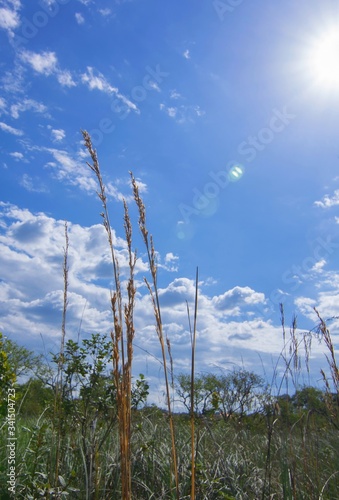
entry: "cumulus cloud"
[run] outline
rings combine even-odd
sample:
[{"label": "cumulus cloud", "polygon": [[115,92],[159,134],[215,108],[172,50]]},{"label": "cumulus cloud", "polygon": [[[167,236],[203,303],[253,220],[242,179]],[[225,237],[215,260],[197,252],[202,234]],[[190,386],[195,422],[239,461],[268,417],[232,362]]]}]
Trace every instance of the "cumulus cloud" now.
[{"label": "cumulus cloud", "polygon": [[[62,267],[65,242],[65,230],[64,221],[57,220],[43,213],[37,213],[0,201],[0,267],[2,271],[0,283],[0,330],[26,343],[28,334],[31,345],[41,348],[40,333],[51,350],[58,348],[63,304],[63,280]],[[268,370],[272,365],[272,356],[278,358],[283,346],[281,328],[258,314],[252,315],[257,305],[265,300],[265,296],[249,287],[238,286],[217,295],[207,293],[205,283],[199,283],[196,365],[197,371],[210,371],[230,368],[236,364],[258,372],[258,364]],[[100,223],[86,227],[68,222],[69,244],[69,277],[67,327],[67,337],[77,338],[80,323],[82,336],[99,332],[108,334],[112,326],[110,303],[110,290],[113,286],[112,268],[105,230]],[[182,276],[171,280],[159,288],[159,293],[164,333],[171,342],[175,373],[186,371],[190,365],[191,336],[187,314],[187,303],[190,311],[194,311],[195,281]],[[155,321],[152,303],[142,277],[148,274],[146,263],[139,258],[136,270],[136,286],[135,322],[136,332],[134,352],[136,373],[148,373],[152,383],[157,384],[157,375],[162,365],[156,360],[161,358],[160,347],[154,325]],[[128,255],[125,241],[113,229],[113,240],[120,266],[123,293],[126,294],[126,279],[128,275]],[[336,274],[331,281],[336,283],[336,293],[320,293],[318,299],[326,315],[337,309],[339,294],[339,278]],[[302,314],[311,314],[315,300],[299,297],[297,304]],[[162,259],[168,264],[177,261],[176,255],[168,251]],[[312,353],[316,360],[323,356],[321,346],[316,344]]]},{"label": "cumulus cloud", "polygon": [[226,314],[239,315],[241,310],[245,306],[250,306],[254,304],[265,304],[265,294],[256,292],[249,287],[243,287],[237,286],[232,289],[217,297],[214,297],[214,302],[216,309],[222,311]]}]

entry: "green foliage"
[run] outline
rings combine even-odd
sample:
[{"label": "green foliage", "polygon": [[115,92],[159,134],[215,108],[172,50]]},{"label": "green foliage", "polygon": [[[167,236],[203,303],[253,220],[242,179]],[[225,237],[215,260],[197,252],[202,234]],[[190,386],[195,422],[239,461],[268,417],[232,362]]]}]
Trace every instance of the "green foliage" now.
[{"label": "green foliage", "polygon": [[[236,415],[238,419],[243,419],[245,415],[261,409],[268,396],[267,392],[267,388],[262,378],[254,373],[241,369],[235,369],[229,373],[224,375],[203,374],[196,377],[194,383],[194,409],[196,414],[213,414],[217,412],[226,420]],[[180,374],[177,379],[176,391],[180,401],[186,408],[189,411],[191,403],[191,380],[189,375],[184,374]]]},{"label": "green foliage", "polygon": [[37,417],[43,413],[46,408],[53,408],[54,398],[54,392],[51,387],[48,387],[43,380],[31,378],[26,383],[18,385],[16,390],[17,404],[20,414],[25,417]]},{"label": "green foliage", "polygon": [[145,378],[144,374],[139,374],[139,377],[136,381],[132,389],[132,408],[137,410],[139,406],[142,405],[146,404],[147,398],[149,394],[149,385]]},{"label": "green foliage", "polygon": [[1,331],[0,333],[0,415],[2,416],[6,414],[7,402],[7,392],[10,387],[15,383],[16,379],[16,375],[14,370],[10,363],[9,356],[7,348],[8,347],[7,340],[3,338]]},{"label": "green foliage", "polygon": [[33,352],[13,341],[7,338],[3,339],[1,335],[0,340],[0,349],[5,352],[7,356],[7,360],[16,379],[20,377],[28,375],[33,372],[36,375],[44,374],[46,367],[42,361],[42,357],[37,355]]}]

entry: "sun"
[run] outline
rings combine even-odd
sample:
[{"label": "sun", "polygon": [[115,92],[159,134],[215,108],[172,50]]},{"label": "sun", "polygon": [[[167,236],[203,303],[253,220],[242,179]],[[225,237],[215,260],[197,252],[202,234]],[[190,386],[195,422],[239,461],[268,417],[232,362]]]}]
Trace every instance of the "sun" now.
[{"label": "sun", "polygon": [[316,81],[314,82],[322,87],[335,88],[339,89],[339,30],[334,30],[322,35],[313,41],[309,56],[309,69],[312,74],[312,78]]}]

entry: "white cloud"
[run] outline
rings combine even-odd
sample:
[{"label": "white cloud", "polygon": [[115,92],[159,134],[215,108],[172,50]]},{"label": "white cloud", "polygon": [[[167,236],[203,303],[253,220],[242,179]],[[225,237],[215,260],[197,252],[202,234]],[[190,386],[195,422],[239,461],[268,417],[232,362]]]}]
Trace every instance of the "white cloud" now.
[{"label": "white cloud", "polygon": [[164,111],[169,117],[175,119],[176,122],[181,124],[189,122],[194,123],[196,118],[202,117],[206,113],[197,105],[183,105],[175,107],[176,106],[166,106],[163,102],[160,105],[160,110]]},{"label": "white cloud", "polygon": [[[47,162],[45,166],[51,171],[53,176],[60,181],[72,186],[76,186],[80,190],[95,196],[98,188],[96,178],[84,160],[83,151],[73,155],[64,150],[55,148],[34,148],[51,154],[54,160],[53,162]],[[111,181],[106,181],[106,194],[113,199],[120,202],[124,199],[128,202],[133,201],[133,196],[131,193],[129,178],[124,182],[118,181],[114,183]],[[147,191],[147,186],[139,180],[137,181],[141,193]],[[126,187],[126,192],[119,191],[118,186],[122,184]],[[58,132],[58,136],[61,137],[62,133]]]},{"label": "white cloud", "polygon": [[330,195],[326,194],[323,199],[322,201],[315,201],[314,204],[319,207],[324,208],[328,208],[339,205],[339,189],[336,189],[332,197]]},{"label": "white cloud", "polygon": [[190,52],[188,49],[184,51],[183,56],[185,59],[190,59]]},{"label": "white cloud", "polygon": [[[35,214],[26,209],[0,202],[0,267],[2,271],[0,285],[0,330],[26,343],[29,331],[29,343],[42,350],[41,333],[49,350],[57,349],[59,345],[63,298],[63,282],[62,267],[64,242],[64,223],[42,213]],[[196,368],[197,372],[227,369],[235,364],[260,373],[262,365],[269,373],[282,351],[283,343],[281,327],[273,324],[258,315],[254,317],[249,314],[256,311],[256,304],[264,302],[265,296],[251,288],[238,286],[214,296],[207,293],[204,284],[200,282],[199,290],[197,333]],[[81,334],[109,332],[111,328],[110,291],[112,287],[112,269],[105,231],[101,223],[86,227],[69,222],[69,283],[67,325],[67,337],[76,337],[81,323]],[[194,309],[195,281],[181,276],[158,288],[164,331],[171,343],[175,374],[189,369],[191,347],[186,300],[192,313]],[[160,358],[160,347],[155,329],[152,305],[142,278],[147,272],[145,263],[139,259],[136,278],[137,288],[135,314],[136,335],[134,352],[135,360],[135,373],[147,373],[154,384],[161,366],[153,358]],[[337,310],[339,295],[339,275],[332,275],[331,281],[336,283],[336,291],[319,294],[320,301],[299,297],[297,304],[305,314],[310,314],[316,302],[326,315]],[[126,278],[128,271],[126,243],[113,231],[114,244],[119,258],[122,281]],[[315,342],[312,353],[313,361],[323,360],[323,348]],[[177,261],[176,255],[168,251],[163,260],[168,263]]]},{"label": "white cloud", "polygon": [[323,269],[326,264],[326,260],[324,259],[322,259],[315,263],[311,270],[311,271],[315,272],[319,272],[323,270]]},{"label": "white cloud", "polygon": [[38,179],[34,179],[30,176],[28,174],[24,174],[20,182],[21,186],[25,188],[28,192],[44,193],[48,192],[48,190],[44,184]]},{"label": "white cloud", "polygon": [[22,101],[16,104],[12,105],[10,109],[11,113],[11,116],[16,119],[19,118],[19,114],[26,111],[33,110],[34,112],[41,113],[46,113],[47,109],[47,107],[43,104],[36,101],[32,99],[23,99]]},{"label": "white cloud", "polygon": [[77,12],[76,14],[75,12],[75,17],[76,21],[79,25],[82,24],[84,24],[85,20],[83,15],[82,14]]},{"label": "white cloud", "polygon": [[5,111],[7,106],[6,102],[4,98],[0,97],[0,111]]},{"label": "white cloud", "polygon": [[4,0],[1,2],[2,6],[0,8],[0,28],[5,29],[11,38],[13,35],[13,30],[19,27],[20,23],[20,18],[18,12],[21,7],[21,2],[18,0]]},{"label": "white cloud", "polygon": [[57,73],[57,77],[58,81],[62,86],[67,87],[72,87],[76,86],[76,85],[75,81],[74,81],[70,71],[66,70],[58,70]]},{"label": "white cloud", "polygon": [[58,61],[55,52],[43,51],[45,52],[37,53],[27,50],[23,50],[20,55],[21,59],[28,64],[38,73],[48,76],[56,71]]},{"label": "white cloud", "polygon": [[11,71],[6,71],[1,79],[2,89],[8,93],[13,94],[18,94],[24,92],[24,69],[22,65],[16,64]]},{"label": "white cloud", "polygon": [[176,99],[174,100],[182,98],[181,94],[174,89],[170,91],[170,98],[172,99]]},{"label": "white cloud", "polygon": [[132,110],[139,114],[140,112],[137,106],[126,97],[119,92],[118,88],[112,86],[107,80],[102,73],[98,72],[97,73],[93,67],[88,66],[86,69],[86,72],[81,75],[81,79],[83,83],[87,85],[90,90],[98,90],[108,94],[113,94],[117,97],[126,105],[127,111]]},{"label": "white cloud", "polygon": [[52,129],[51,133],[52,135],[52,140],[56,142],[62,141],[65,137],[65,131],[62,129]]},{"label": "white cloud", "polygon": [[11,155],[9,156],[11,156],[17,160],[18,161],[22,160],[24,159],[24,155],[22,153],[18,152],[13,152],[9,154]]},{"label": "white cloud", "polygon": [[106,17],[111,15],[112,14],[112,10],[109,8],[105,8],[103,9],[98,9],[98,11],[102,16]]},{"label": "white cloud", "polygon": [[36,72],[45,76],[55,75],[59,83],[63,86],[67,87],[71,87],[76,86],[70,71],[68,70],[63,70],[58,67],[58,60],[55,52],[50,52],[46,51],[39,53],[34,52],[26,50],[23,50],[20,55],[22,61],[30,65]]},{"label": "white cloud", "polygon": [[170,252],[165,255],[165,263],[170,263],[174,261],[177,261],[179,258],[180,257],[176,256],[171,252]]},{"label": "white cloud", "polygon": [[232,289],[219,296],[213,298],[214,304],[217,310],[222,311],[224,314],[229,315],[238,316],[244,307],[251,306],[255,304],[265,304],[265,294],[256,292],[249,287],[241,287],[237,286]]},{"label": "white cloud", "polygon": [[23,131],[10,126],[3,122],[0,122],[0,129],[13,135],[20,136],[24,135]]},{"label": "white cloud", "polygon": [[110,94],[115,93],[119,90],[115,87],[112,87],[103,75],[99,71],[95,76],[94,71],[95,71],[93,67],[88,66],[85,73],[81,75],[82,82],[87,85],[90,90],[96,89]]}]

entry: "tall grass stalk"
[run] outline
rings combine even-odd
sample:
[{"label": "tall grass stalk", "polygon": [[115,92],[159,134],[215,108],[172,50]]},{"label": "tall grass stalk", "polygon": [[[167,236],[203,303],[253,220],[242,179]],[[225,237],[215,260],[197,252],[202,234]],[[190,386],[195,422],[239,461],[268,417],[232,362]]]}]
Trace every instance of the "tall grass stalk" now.
[{"label": "tall grass stalk", "polygon": [[[101,215],[108,239],[113,269],[115,289],[111,295],[111,304],[114,326],[111,332],[112,346],[113,375],[116,389],[118,414],[120,451],[121,479],[121,492],[123,500],[130,500],[132,496],[131,457],[131,401],[132,369],[134,328],[133,317],[135,296],[134,275],[136,256],[132,251],[132,228],[126,202],[124,200],[124,225],[129,257],[129,267],[130,273],[127,286],[127,303],[123,305],[118,261],[115,252],[105,189],[96,152],[93,148],[90,136],[87,132],[82,131],[84,141],[93,163],[86,163],[96,176],[99,186],[98,196],[102,203],[103,211]],[[125,351],[125,342],[127,351],[127,358]]]},{"label": "tall grass stalk", "polygon": [[68,262],[69,241],[67,221],[65,222],[64,231],[65,237],[65,241],[63,265],[63,307],[62,316],[61,335],[60,350],[57,368],[57,372],[54,407],[54,414],[57,419],[57,437],[56,448],[54,484],[56,488],[59,482],[59,472],[60,462],[61,444],[63,420],[63,383],[64,361],[64,352],[66,333],[66,320],[68,301],[68,271],[69,273]]},{"label": "tall grass stalk", "polygon": [[165,345],[165,339],[163,331],[163,325],[161,315],[157,282],[157,273],[156,256],[152,237],[149,233],[146,226],[146,212],[144,204],[139,192],[139,189],[135,178],[130,171],[134,197],[139,213],[139,227],[146,248],[150,272],[152,279],[152,284],[144,277],[145,283],[149,291],[153,307],[156,324],[156,330],[159,340],[161,348],[164,371],[166,397],[172,448],[172,465],[175,484],[176,499],[180,500],[178,471],[177,456],[174,425],[172,408],[170,390],[167,359]]},{"label": "tall grass stalk", "polygon": [[[196,341],[197,319],[198,297],[198,267],[196,271],[195,296],[194,318],[193,331],[191,333],[191,342],[192,346],[191,359],[191,388],[190,403],[191,401],[190,410],[191,436],[191,499],[194,500],[195,498],[195,476],[196,472],[195,459],[195,422],[194,401],[194,397],[195,387],[194,383],[195,377],[195,357]],[[188,312],[188,318],[189,316],[189,310]]]}]

